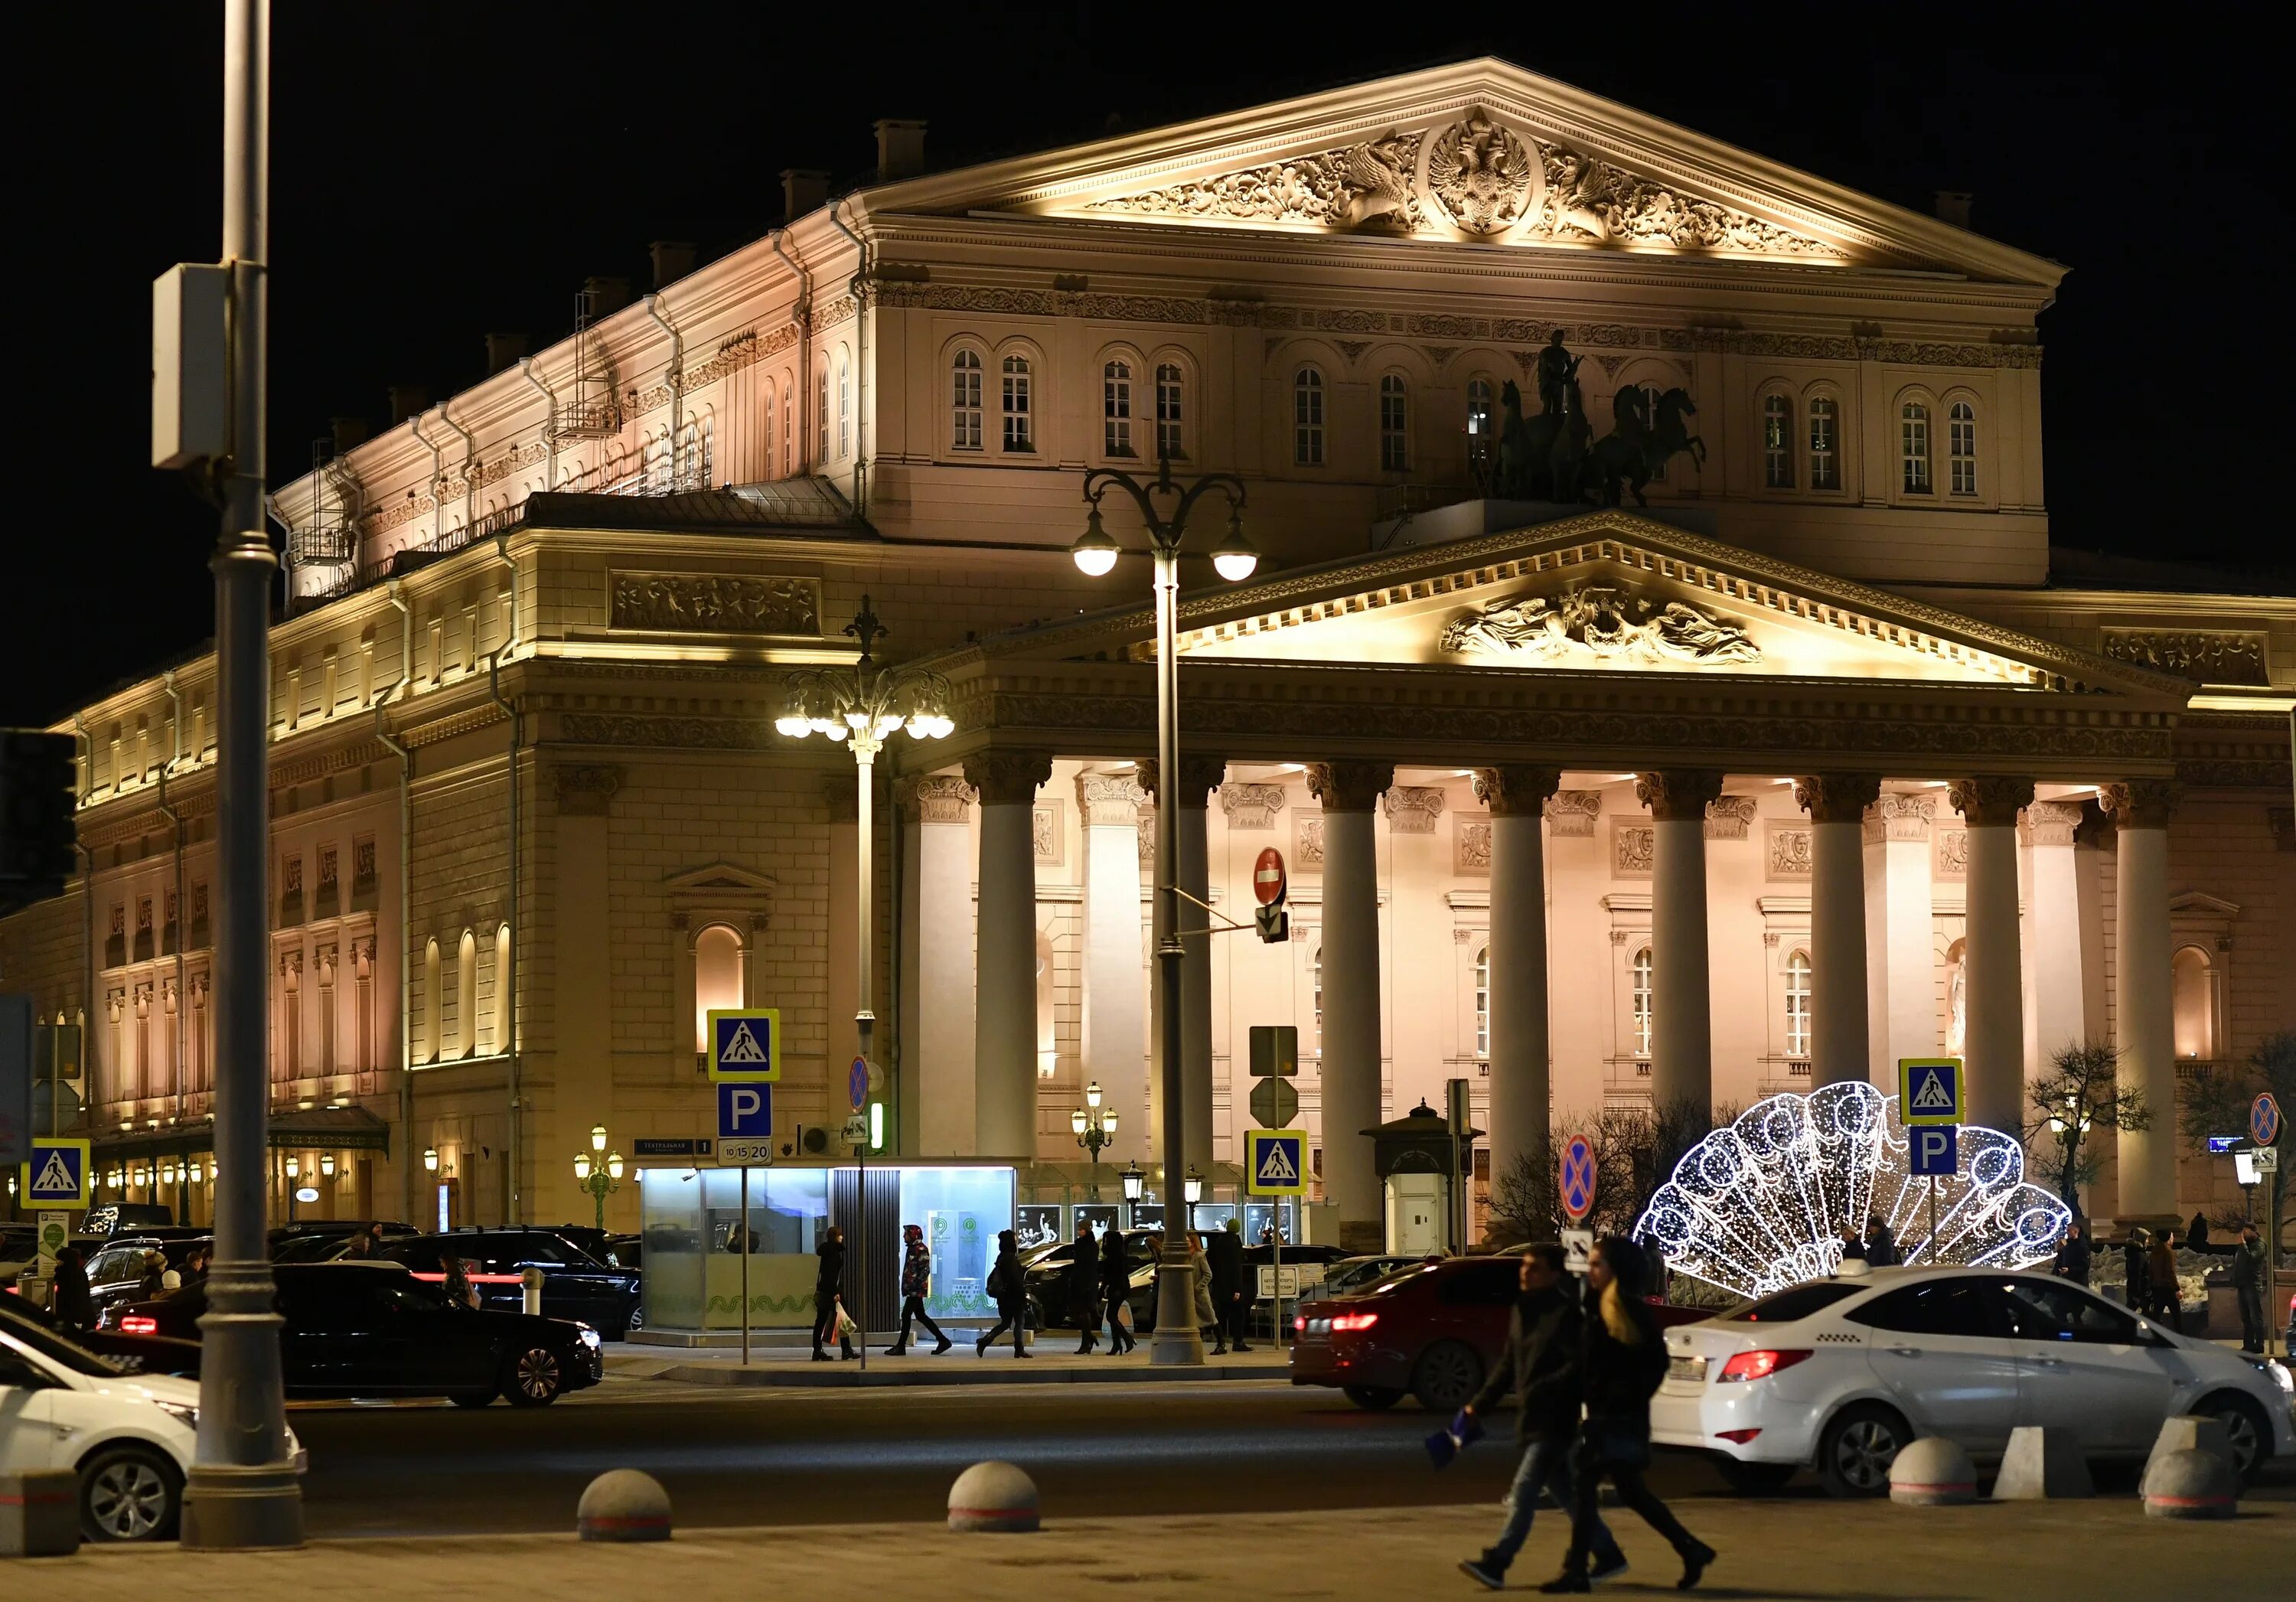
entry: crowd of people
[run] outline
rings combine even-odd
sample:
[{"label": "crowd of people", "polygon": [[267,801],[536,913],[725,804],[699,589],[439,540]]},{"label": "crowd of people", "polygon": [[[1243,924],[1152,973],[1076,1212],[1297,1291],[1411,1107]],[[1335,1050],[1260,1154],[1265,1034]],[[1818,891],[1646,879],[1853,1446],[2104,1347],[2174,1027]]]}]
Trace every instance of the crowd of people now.
[{"label": "crowd of people", "polygon": [[[2178,1233],[2172,1226],[2154,1230],[2134,1224],[2120,1243],[2125,1304],[2142,1316],[2156,1319],[2182,1335],[2185,1326],[2177,1255]],[[2236,1242],[2226,1247],[2211,1245],[2210,1224],[2204,1213],[2195,1212],[2183,1236],[2187,1249],[2225,1258],[2226,1276],[2235,1294],[2242,1327],[2242,1349],[2257,1354],[2265,1351],[2264,1290],[2269,1277],[2261,1237],[2253,1221],[2243,1222]],[[2051,1266],[2054,1275],[2087,1287],[2095,1272],[2095,1251],[2083,1220],[2076,1216],[2069,1225]]]}]

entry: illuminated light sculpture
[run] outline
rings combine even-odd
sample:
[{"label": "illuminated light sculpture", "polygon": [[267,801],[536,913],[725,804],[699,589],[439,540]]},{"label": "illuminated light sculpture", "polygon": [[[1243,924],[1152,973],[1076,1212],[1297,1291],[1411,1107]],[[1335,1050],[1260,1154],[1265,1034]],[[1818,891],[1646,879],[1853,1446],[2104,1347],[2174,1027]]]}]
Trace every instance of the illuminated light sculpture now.
[{"label": "illuminated light sculpture", "polygon": [[1930,1181],[1909,1173],[1907,1134],[1896,1115],[1896,1101],[1868,1083],[1854,1081],[1767,1097],[1691,1149],[1634,1227],[1634,1237],[1656,1244],[1672,1269],[1751,1298],[1833,1273],[1841,1260],[1844,1228],[1878,1213],[1893,1230],[1904,1263],[2021,1268],[2052,1255],[2071,1216],[2058,1197],[2023,1180],[2021,1149],[2013,1138],[1986,1128],[1964,1125],[1958,1132],[1958,1171],[1936,1182],[1936,1230],[1930,1231]]}]

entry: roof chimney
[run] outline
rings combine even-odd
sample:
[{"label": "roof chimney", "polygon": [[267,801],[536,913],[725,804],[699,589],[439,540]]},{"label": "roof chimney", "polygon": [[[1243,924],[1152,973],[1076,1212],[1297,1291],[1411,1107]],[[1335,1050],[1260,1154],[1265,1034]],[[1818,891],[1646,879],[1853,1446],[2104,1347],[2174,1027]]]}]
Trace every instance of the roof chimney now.
[{"label": "roof chimney", "polygon": [[686,242],[654,241],[649,246],[652,272],[652,288],[658,292],[693,271],[696,262],[696,246]]},{"label": "roof chimney", "polygon": [[927,124],[922,120],[881,119],[874,123],[878,152],[877,182],[885,183],[916,177],[924,171],[924,137]]},{"label": "roof chimney", "polygon": [[1966,192],[1939,191],[1934,193],[1933,209],[1936,216],[1951,226],[1965,230],[1970,229],[1973,194]]},{"label": "roof chimney", "polygon": [[408,421],[422,413],[429,405],[428,390],[423,385],[395,384],[388,387],[391,424],[395,427]]},{"label": "roof chimney", "polygon": [[528,354],[528,342],[525,333],[512,332],[491,332],[485,334],[486,373],[491,376],[515,364],[519,358]]},{"label": "roof chimney", "polygon": [[344,455],[369,438],[370,431],[367,421],[364,417],[333,416],[329,419],[332,450],[337,456]]},{"label": "roof chimney", "polygon": [[784,224],[791,223],[826,203],[828,173],[817,169],[785,168],[781,173],[784,194]]},{"label": "roof chimney", "polygon": [[584,279],[584,291],[590,300],[591,316],[603,316],[627,307],[631,300],[631,285],[626,277],[593,275]]}]

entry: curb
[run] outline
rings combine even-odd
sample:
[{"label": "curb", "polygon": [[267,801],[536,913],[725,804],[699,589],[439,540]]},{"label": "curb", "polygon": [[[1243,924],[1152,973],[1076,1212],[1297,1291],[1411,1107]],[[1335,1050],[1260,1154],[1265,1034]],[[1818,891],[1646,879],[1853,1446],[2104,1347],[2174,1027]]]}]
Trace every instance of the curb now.
[{"label": "curb", "polygon": [[718,1364],[676,1364],[657,1376],[665,1380],[735,1388],[780,1387],[831,1389],[938,1387],[1023,1384],[1126,1384],[1212,1381],[1289,1383],[1289,1367],[1224,1365],[1095,1369],[1078,1367],[1049,1367],[1016,1372],[1014,1360],[979,1360],[982,1367],[954,1367],[938,1371],[860,1371],[842,1363],[826,1373],[814,1368],[742,1368]]}]

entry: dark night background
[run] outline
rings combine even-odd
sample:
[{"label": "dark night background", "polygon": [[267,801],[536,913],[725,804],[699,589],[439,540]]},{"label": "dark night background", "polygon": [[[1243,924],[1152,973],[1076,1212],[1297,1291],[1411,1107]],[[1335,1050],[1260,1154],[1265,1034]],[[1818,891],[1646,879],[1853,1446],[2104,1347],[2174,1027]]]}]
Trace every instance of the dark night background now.
[{"label": "dark night background", "polygon": [[[2278,52],[2202,20],[2050,8],[2029,32],[2006,10],[1879,18],[1870,36],[1849,9],[1445,7],[1388,15],[1344,8],[813,8],[281,1],[274,13],[270,468],[275,483],[299,475],[335,414],[387,423],[386,384],[422,383],[438,398],[481,376],[484,332],[523,330],[537,349],[569,330],[572,295],[585,274],[621,274],[644,285],[648,240],[693,239],[709,259],[778,223],[782,167],[826,167],[838,191],[871,176],[875,117],[924,117],[935,168],[1164,123],[1488,53],[1919,210],[1939,188],[1974,192],[1977,231],[2070,265],[2058,305],[2042,318],[2048,495],[2055,544],[2128,554],[2276,565],[2287,555],[2286,518],[2272,512],[2287,429],[2288,318],[2279,283],[2291,261],[2286,84]],[[221,6],[210,4],[52,7],[43,48],[20,48],[17,146],[20,378],[32,396],[20,428],[13,579],[0,620],[0,724],[45,720],[209,637],[213,513],[147,461],[149,281],[172,262],[218,254]],[[1986,37],[1983,50],[1937,47],[1961,23]]]}]

